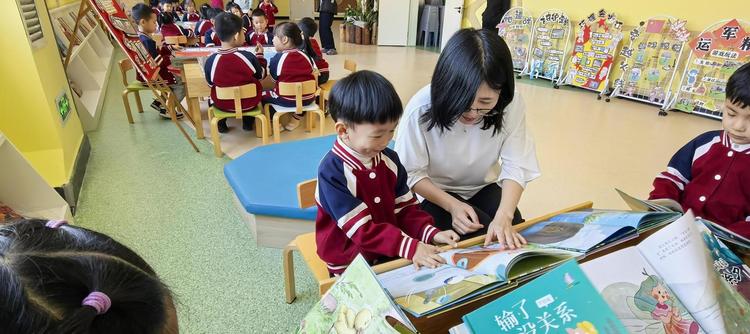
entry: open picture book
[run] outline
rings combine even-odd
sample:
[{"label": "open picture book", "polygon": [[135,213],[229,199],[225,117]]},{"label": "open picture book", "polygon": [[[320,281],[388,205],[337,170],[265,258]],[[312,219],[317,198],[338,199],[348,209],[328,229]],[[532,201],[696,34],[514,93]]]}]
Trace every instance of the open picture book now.
[{"label": "open picture book", "polygon": [[[625,202],[632,210],[639,211],[666,212],[677,212],[682,213],[682,208],[674,205],[670,206],[661,205],[655,201],[638,199],[618,189],[615,189]],[[718,238],[724,241],[746,249],[750,249],[750,239],[744,237],[731,231],[720,225],[707,220],[703,220],[707,228]]]},{"label": "open picture book", "polygon": [[709,249],[704,241],[700,225],[689,211],[678,220],[649,236],[636,246],[623,249],[582,264],[581,268],[630,333],[750,333],[750,306],[743,297],[716,273]]}]

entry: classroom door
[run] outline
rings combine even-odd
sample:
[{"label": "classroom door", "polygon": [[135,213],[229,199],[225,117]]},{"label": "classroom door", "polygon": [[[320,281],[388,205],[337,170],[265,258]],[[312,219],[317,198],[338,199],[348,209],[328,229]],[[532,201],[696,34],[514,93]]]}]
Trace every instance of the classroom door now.
[{"label": "classroom door", "polygon": [[463,9],[463,0],[446,0],[445,2],[444,13],[441,36],[441,43],[440,41],[441,51],[447,42],[457,31],[461,29],[461,25]]},{"label": "classroom door", "polygon": [[410,14],[409,7],[406,6],[407,1],[401,0],[379,0],[379,11],[378,15],[379,19],[377,40],[379,45],[394,46],[407,46],[409,21]]}]

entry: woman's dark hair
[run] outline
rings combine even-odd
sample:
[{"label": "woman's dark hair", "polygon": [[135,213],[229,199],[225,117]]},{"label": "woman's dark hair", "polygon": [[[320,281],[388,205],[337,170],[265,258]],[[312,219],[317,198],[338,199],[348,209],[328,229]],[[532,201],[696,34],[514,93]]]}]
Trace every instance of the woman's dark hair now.
[{"label": "woman's dark hair", "polygon": [[277,25],[273,30],[275,36],[280,37],[287,37],[291,40],[293,44],[299,48],[303,47],[303,40],[301,31],[297,24],[293,22],[284,22]]},{"label": "woman's dark hair", "polygon": [[501,129],[504,110],[514,98],[514,74],[510,50],[504,40],[490,30],[483,29],[479,30],[470,28],[460,30],[450,38],[439,57],[431,82],[431,106],[429,111],[422,115],[421,122],[426,123],[428,131],[436,127],[442,131],[449,130],[461,116],[465,112],[471,108],[477,91],[482,83],[486,82],[491,89],[500,90],[500,97],[494,108],[496,115],[483,117],[482,131],[493,128],[493,135],[498,133]]},{"label": "woman's dark hair", "polygon": [[170,24],[174,23],[174,16],[172,13],[166,12],[161,12],[158,17],[158,21],[159,25],[163,25]]},{"label": "woman's dark hair", "polygon": [[[171,299],[170,291],[160,280],[152,268],[134,252],[116,241],[102,234],[83,228],[68,225],[52,228],[45,225],[48,221],[38,220],[22,220],[0,227],[0,328],[9,333],[161,333],[169,320],[165,308]],[[106,294],[111,301],[111,308],[100,315],[92,306],[82,306],[82,301],[94,290]]]},{"label": "woman's dark hair", "polygon": [[219,38],[223,42],[227,42],[231,41],[236,34],[242,30],[243,26],[242,19],[231,13],[222,12],[214,17],[215,22],[214,27],[215,31]]},{"label": "woman's dark hair", "polygon": [[211,7],[212,8],[209,4],[205,3],[204,4],[200,6],[199,11],[200,14],[203,19],[208,19],[208,15],[209,15],[208,11]]},{"label": "woman's dark hair", "polygon": [[306,55],[315,61],[319,61],[322,57],[317,54],[314,49],[310,40],[314,35],[317,30],[317,24],[310,17],[305,17],[298,22],[298,26],[302,32],[303,38],[302,46],[300,48]]},{"label": "woman's dark hair", "polygon": [[736,104],[742,108],[750,106],[750,63],[746,63],[736,70],[729,78],[726,87],[726,99],[730,101],[731,103]]},{"label": "woman's dark hair", "polygon": [[334,121],[341,121],[352,126],[365,123],[382,124],[391,121],[398,121],[403,113],[403,107],[401,101],[392,84],[380,74],[371,71],[364,70],[353,73],[338,81],[331,90],[329,100],[329,110]]}]

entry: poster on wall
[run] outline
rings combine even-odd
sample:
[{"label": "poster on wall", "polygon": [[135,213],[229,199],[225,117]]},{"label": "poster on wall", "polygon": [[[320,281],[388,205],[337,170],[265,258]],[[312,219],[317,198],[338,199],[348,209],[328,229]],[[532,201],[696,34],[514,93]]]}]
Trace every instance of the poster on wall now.
[{"label": "poster on wall", "polygon": [[622,38],[622,22],[618,21],[615,13],[607,13],[606,9],[601,9],[579,22],[572,53],[564,83],[599,92],[598,98],[600,99],[607,89],[611,70],[616,51]]},{"label": "poster on wall", "polygon": [[620,62],[618,66],[622,73],[620,77],[615,80],[612,97],[622,97],[656,105],[665,110],[672,96],[672,84],[682,57],[685,44],[691,35],[686,26],[687,21],[665,16],[657,16],[641,22],[629,33],[630,41],[628,45],[623,47],[620,53]]},{"label": "poster on wall", "polygon": [[725,87],[729,77],[744,63],[750,62],[750,22],[742,20],[733,19],[721,21],[710,26],[688,43],[690,52],[677,93],[671,104],[671,108],[690,113],[694,113],[718,119],[722,118],[722,111],[725,99]]},{"label": "poster on wall", "polygon": [[89,0],[93,9],[99,16],[106,26],[110,33],[118,43],[121,48],[135,66],[135,69],[140,73],[143,78],[148,78],[154,81],[158,75],[159,69],[158,65],[148,52],[138,37],[136,27],[121,4],[114,0]]},{"label": "poster on wall", "polygon": [[548,10],[540,15],[534,25],[534,32],[528,59],[529,65],[523,74],[527,74],[532,78],[541,78],[553,81],[557,84],[561,82],[566,56],[569,51],[570,41],[570,22],[569,18],[565,12],[560,10]]},{"label": "poster on wall", "polygon": [[517,72],[523,72],[527,70],[528,62],[528,55],[532,37],[534,25],[533,17],[522,7],[513,7],[506,12],[497,26],[499,36],[503,38],[507,44],[510,50],[514,69]]}]

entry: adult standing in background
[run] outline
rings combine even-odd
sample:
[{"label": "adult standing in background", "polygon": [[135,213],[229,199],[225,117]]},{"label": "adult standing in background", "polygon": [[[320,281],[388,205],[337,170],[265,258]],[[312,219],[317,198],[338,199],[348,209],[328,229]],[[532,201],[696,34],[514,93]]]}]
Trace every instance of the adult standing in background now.
[{"label": "adult standing in background", "polygon": [[254,5],[254,1],[252,0],[235,0],[235,4],[236,2],[240,7],[241,8],[243,13],[250,13],[255,8]]},{"label": "adult standing in background", "polygon": [[482,15],[482,29],[489,29],[498,32],[496,27],[500,22],[504,14],[510,9],[511,5],[511,0],[487,0],[487,6]]},{"label": "adult standing in background", "polygon": [[320,0],[319,15],[319,31],[322,47],[322,52],[328,55],[333,55],[337,54],[334,41],[333,34],[331,29],[333,21],[334,15],[338,12],[336,0]]}]

